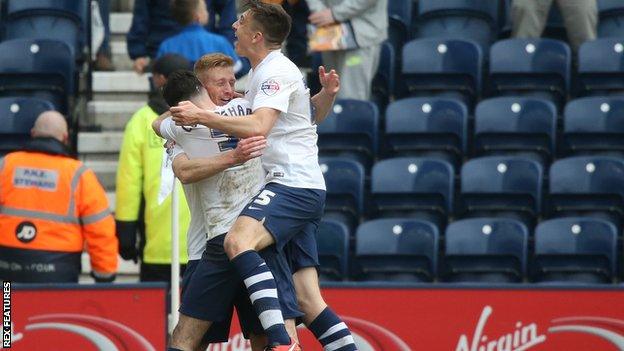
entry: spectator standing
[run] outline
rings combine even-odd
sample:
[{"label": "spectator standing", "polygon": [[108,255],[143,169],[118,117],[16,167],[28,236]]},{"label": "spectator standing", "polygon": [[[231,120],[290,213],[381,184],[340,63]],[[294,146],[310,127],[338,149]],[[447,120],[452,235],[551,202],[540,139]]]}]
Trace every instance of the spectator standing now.
[{"label": "spectator standing", "polygon": [[[162,202],[159,202],[159,191],[164,180],[172,183],[173,179],[162,179],[161,166],[166,158],[163,139],[155,135],[151,128],[152,121],[169,108],[161,94],[161,89],[165,84],[170,73],[177,70],[190,68],[189,61],[178,55],[165,55],[154,62],[152,70],[154,84],[157,89],[151,92],[149,102],[134,114],[126,126],[120,153],[116,182],[116,210],[115,215],[120,253],[123,259],[138,261],[140,254],[139,246],[143,246],[140,269],[140,281],[170,281],[171,247],[171,196],[167,195]],[[186,234],[190,219],[190,213],[184,196],[180,196],[180,252],[181,272],[183,272],[187,261],[186,246]],[[144,228],[144,243],[137,245],[137,230]],[[144,216],[140,216],[142,206],[144,206]]]},{"label": "spectator standing", "polygon": [[[556,2],[559,7],[573,51],[577,52],[581,44],[586,41],[595,40],[597,33],[597,23],[598,17],[596,0],[557,0]],[[554,0],[513,0],[511,12],[512,20],[512,36],[516,38],[537,38],[541,36],[544,30],[547,21],[550,8]]]},{"label": "spectator standing", "polygon": [[380,0],[376,1],[370,0],[306,0],[311,13],[309,19],[312,24],[318,27],[350,21],[359,48],[348,50],[328,51],[322,52],[323,64],[328,69],[334,69],[340,73],[341,83],[341,88],[338,94],[338,98],[350,98],[364,100],[369,100],[371,92],[371,83],[378,66],[382,42],[387,38],[388,27],[387,0]]},{"label": "spectator standing", "polygon": [[101,71],[114,71],[115,69],[112,60],[112,56],[110,46],[110,0],[98,0],[100,14],[104,28],[104,39],[97,52],[96,59],[94,66],[96,70]]},{"label": "spectator standing", "polygon": [[91,274],[97,282],[112,282],[116,277],[118,254],[114,222],[104,190],[98,181],[93,171],[71,156],[67,147],[69,139],[66,119],[57,111],[48,111],[39,115],[31,131],[32,138],[23,150],[10,153],[0,160],[0,275],[2,279],[18,282],[38,283],[77,282],[81,269],[81,255],[85,244],[90,257],[92,270]]},{"label": "spectator standing", "polygon": [[[171,16],[170,0],[135,0],[132,24],[127,37],[127,43],[129,56],[134,62],[134,70],[138,73],[143,73],[150,60],[154,58],[163,39],[176,35],[182,28]],[[235,0],[205,0],[209,15],[207,30],[225,37],[233,44],[234,36],[231,26],[236,19],[236,9]]]},{"label": "spectator standing", "polygon": [[234,70],[237,74],[242,68],[242,63],[235,53],[232,44],[223,37],[206,31],[203,27],[208,21],[208,13],[204,0],[173,0],[171,7],[172,17],[183,27],[180,33],[163,41],[160,46],[156,56],[159,57],[168,53],[174,53],[183,56],[193,63],[200,59],[203,55],[211,53],[223,53],[233,58],[235,62]]}]

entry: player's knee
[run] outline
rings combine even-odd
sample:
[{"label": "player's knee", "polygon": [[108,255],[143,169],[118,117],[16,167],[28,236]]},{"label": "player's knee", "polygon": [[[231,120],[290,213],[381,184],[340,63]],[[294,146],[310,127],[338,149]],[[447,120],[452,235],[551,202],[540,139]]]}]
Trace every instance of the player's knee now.
[{"label": "player's knee", "polygon": [[307,315],[315,313],[314,312],[325,307],[325,303],[320,293],[317,293],[313,291],[297,291],[297,302],[302,312]]},{"label": "player's knee", "polygon": [[235,235],[228,233],[224,240],[224,249],[226,253],[230,259],[235,257],[241,253],[247,250],[249,245],[245,245],[245,242]]}]

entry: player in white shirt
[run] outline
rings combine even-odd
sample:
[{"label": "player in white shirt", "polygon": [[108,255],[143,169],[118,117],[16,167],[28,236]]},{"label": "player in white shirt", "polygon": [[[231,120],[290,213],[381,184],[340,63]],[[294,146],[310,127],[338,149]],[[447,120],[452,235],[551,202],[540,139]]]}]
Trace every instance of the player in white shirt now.
[{"label": "player in white shirt", "polygon": [[[248,201],[250,194],[257,193],[262,184],[263,173],[258,159],[252,159],[260,154],[266,143],[261,136],[240,141],[215,130],[202,126],[190,127],[177,127],[170,119],[163,116],[152,124],[158,135],[175,142],[173,168],[184,183],[195,182],[185,186],[185,193],[188,197],[192,220],[200,219],[203,233],[189,233],[189,252],[194,254],[200,244],[203,255],[200,261],[190,261],[184,277],[180,320],[173,333],[170,350],[185,349],[194,350],[209,343],[228,341],[233,306],[236,306],[244,335],[251,338],[253,350],[260,350],[265,343],[261,337],[263,330],[252,308],[241,281],[226,256],[223,247],[224,236]],[[173,104],[182,99],[191,99],[203,108],[227,115],[244,115],[250,107],[245,99],[234,99],[224,106],[215,106],[202,85],[191,71],[177,71],[172,74],[163,92],[166,102]],[[268,265],[284,283],[279,289],[286,302],[280,306],[287,318],[292,319],[302,315],[297,307],[295,294],[292,286],[291,273],[285,257],[272,248],[268,248],[261,253]],[[204,168],[202,174],[195,174],[187,168],[196,166],[201,162]]]},{"label": "player in white shirt", "polygon": [[[225,250],[243,279],[269,341],[268,349],[289,351],[295,349],[296,343],[290,340],[284,326],[275,288],[280,279],[272,276],[257,251],[275,243],[279,249],[288,248],[300,305],[306,314],[303,320],[327,350],[356,350],[352,336],[344,323],[322,300],[315,268],[318,264],[318,255],[314,236],[323,211],[325,196],[325,186],[318,162],[316,127],[311,116],[309,91],[298,68],[279,51],[290,29],[290,19],[281,7],[250,1],[248,9],[233,26],[238,39],[236,46],[237,53],[249,59],[252,65],[246,98],[251,101],[253,113],[246,118],[231,118],[200,109],[191,102],[182,102],[170,110],[176,123],[182,125],[204,125],[242,138],[263,135],[267,137],[268,144],[261,161],[266,174],[265,187],[243,211],[226,237]],[[334,97],[322,95],[321,99],[330,99],[330,105]]]}]

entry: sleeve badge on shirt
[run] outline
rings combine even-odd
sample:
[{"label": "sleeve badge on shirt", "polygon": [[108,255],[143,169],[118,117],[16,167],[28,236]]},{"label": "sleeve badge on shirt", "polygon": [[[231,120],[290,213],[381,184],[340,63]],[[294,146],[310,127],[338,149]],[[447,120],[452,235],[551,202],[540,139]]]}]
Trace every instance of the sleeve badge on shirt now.
[{"label": "sleeve badge on shirt", "polygon": [[260,88],[263,93],[268,96],[270,96],[274,95],[280,90],[280,86],[279,84],[276,80],[272,79],[267,79],[261,84]]}]

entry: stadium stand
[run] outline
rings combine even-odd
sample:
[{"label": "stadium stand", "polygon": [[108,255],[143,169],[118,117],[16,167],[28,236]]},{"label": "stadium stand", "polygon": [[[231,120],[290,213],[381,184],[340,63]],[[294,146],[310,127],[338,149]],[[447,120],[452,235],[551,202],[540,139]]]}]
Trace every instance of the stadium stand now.
[{"label": "stadium stand", "polygon": [[459,98],[471,107],[480,94],[483,56],[481,49],[474,42],[454,39],[435,39],[416,39],[405,44],[402,51],[402,96],[440,96]]},{"label": "stadium stand", "polygon": [[624,159],[602,156],[578,156],[557,160],[551,165],[549,178],[550,188],[548,211],[549,217],[575,216],[583,215],[606,219],[614,223],[617,227],[621,228],[624,206]]},{"label": "stadium stand", "polygon": [[52,102],[57,109],[66,115],[69,111],[70,98],[74,93],[74,57],[70,47],[65,42],[48,39],[15,39],[0,42],[0,96],[27,96],[41,98]]},{"label": "stadium stand", "polygon": [[359,224],[360,220],[364,213],[364,192],[365,172],[363,166],[356,161],[349,158],[333,157],[323,157],[318,160],[326,182],[327,189],[324,218],[332,219],[340,222],[346,225],[352,231]]},{"label": "stadium stand", "polygon": [[468,110],[466,106],[460,101],[448,98],[423,97],[421,98],[409,98],[393,101],[386,110],[385,141],[387,145],[386,153],[392,156],[421,156],[441,158],[451,163],[458,170],[467,151]]},{"label": "stadium stand", "polygon": [[444,255],[441,275],[443,280],[450,282],[510,283],[522,282],[526,272],[528,252],[528,244],[529,230],[520,222],[512,219],[500,218],[472,218],[458,221],[450,224],[446,230],[445,239]]},{"label": "stadium stand", "polygon": [[611,283],[617,271],[616,265],[617,229],[612,223],[600,219],[572,217],[549,220],[540,223],[535,230],[535,254],[532,266],[533,268],[532,277],[533,281],[596,283]]},{"label": "stadium stand", "polygon": [[578,95],[608,95],[613,94],[624,95],[624,37],[612,38],[600,39],[584,43],[580,48],[579,53],[578,82]]},{"label": "stadium stand", "polygon": [[84,59],[83,55],[87,37],[85,29],[88,22],[85,19],[85,14],[90,8],[85,1],[65,0],[8,0],[7,5],[5,31],[5,39],[51,39],[63,41],[70,46],[77,59]]},{"label": "stadium stand", "polygon": [[570,101],[566,106],[564,112],[563,137],[564,153],[570,155],[596,155],[615,156],[620,158],[624,157],[624,97],[609,96],[611,97],[587,97]]},{"label": "stadium stand", "polygon": [[539,162],[544,166],[548,164],[555,154],[556,138],[557,113],[555,105],[551,101],[534,98],[512,97],[500,97],[481,101],[477,106],[475,112],[474,145],[476,155],[515,155],[528,157]]},{"label": "stadium stand", "polygon": [[498,13],[499,1],[486,1],[452,0],[439,1],[435,0],[419,0],[418,5],[419,24],[416,38],[437,38],[470,40],[479,44],[483,52],[487,52],[491,44],[496,38],[498,34]]},{"label": "stadium stand", "polygon": [[373,102],[348,99],[338,99],[334,104],[332,113],[318,126],[318,145],[321,156],[342,156],[353,157],[369,169],[373,162],[378,152],[378,139],[380,118],[377,106]]},{"label": "stadium stand", "polygon": [[617,0],[599,0],[598,3],[599,18],[598,27],[598,38],[617,37],[621,38],[624,37],[624,2]]},{"label": "stadium stand", "polygon": [[436,276],[439,234],[435,225],[425,221],[403,218],[390,218],[364,222],[358,229],[356,235],[356,243],[355,258],[357,267],[360,273],[356,277],[361,280],[376,281],[430,282]]},{"label": "stadium stand", "polygon": [[448,215],[453,214],[454,178],[454,169],[449,163],[442,160],[430,158],[400,157],[379,161],[374,165],[371,178],[371,192],[373,203],[372,213],[376,217],[403,217],[418,218],[428,220],[441,227],[446,224]]},{"label": "stadium stand", "polygon": [[517,156],[492,156],[472,159],[464,164],[461,171],[461,204],[460,214],[465,217],[485,217],[494,216],[518,219],[530,227],[534,225],[541,212],[541,206],[543,179],[543,169],[539,163],[530,159]]},{"label": "stadium stand", "polygon": [[350,242],[349,231],[345,224],[337,221],[323,219],[320,223],[316,234],[317,236],[318,249],[320,265],[319,270],[320,279],[326,281],[339,281],[348,279],[349,254]]},{"label": "stadium stand", "polygon": [[30,132],[34,125],[34,123],[39,114],[45,111],[54,110],[54,106],[48,101],[40,99],[23,97],[5,97],[0,99],[0,154],[4,155],[9,152],[21,149],[30,137]]},{"label": "stadium stand", "polygon": [[395,49],[390,42],[386,41],[382,44],[378,69],[372,81],[371,94],[371,100],[376,103],[380,110],[384,110],[395,93],[395,77],[397,73]]},{"label": "stadium stand", "polygon": [[[624,203],[623,97],[615,96],[624,92],[624,5],[618,0],[599,0],[599,39],[582,45],[575,68],[567,44],[550,39],[507,40],[510,0],[500,7],[493,1],[482,2],[464,0],[434,1],[389,0],[390,38],[383,46],[381,61],[373,86],[373,101],[338,100],[332,114],[318,127],[321,158],[328,189],[325,219],[319,229],[319,246],[323,280],[364,280],[517,282],[528,276],[531,281],[578,281],[598,283],[611,282],[623,260],[621,247],[612,253],[607,239],[595,239],[599,251],[579,251],[581,259],[572,252],[569,240],[553,242],[557,251],[538,251],[538,239],[561,232],[570,240],[593,242],[589,233],[612,233],[620,238]],[[5,0],[1,21],[5,29],[0,51],[0,154],[20,147],[27,136],[35,110],[53,108],[72,115],[78,91],[76,74],[81,68],[73,62],[85,51],[89,7],[81,1]],[[111,18],[112,48],[117,66],[128,71],[94,73],[93,89],[97,97],[81,108],[80,157],[95,171],[109,191],[115,188],[114,172],[122,129],[132,112],[144,104],[149,86],[147,77],[131,73],[124,40],[131,14],[115,12]],[[360,251],[359,233],[377,221],[395,221],[375,233],[389,233],[383,244],[413,242],[408,232],[419,232],[433,250],[401,268],[401,254],[374,261]],[[474,222],[472,246],[493,242],[511,246],[499,233],[514,231],[513,237],[528,236],[537,223],[535,249],[524,247],[524,253],[486,254],[470,263],[446,250],[450,233],[466,226]],[[554,5],[544,35],[550,38],[565,28]],[[349,269],[350,260],[365,263],[365,272]],[[370,271],[380,262],[399,271]],[[525,274],[526,258],[535,255],[534,268]],[[584,216],[539,222],[543,217]],[[498,271],[486,271],[491,262],[500,262]],[[438,254],[443,270],[436,274]],[[453,180],[461,169],[461,183]],[[412,231],[405,221],[417,223]],[[396,234],[393,227],[400,226],[401,235]],[[557,110],[564,112],[557,121]]]},{"label": "stadium stand", "polygon": [[569,89],[570,82],[571,54],[569,46],[565,42],[549,39],[507,39],[495,43],[490,49],[490,71],[489,76],[490,84],[489,91],[490,95],[514,95],[539,97],[551,100],[561,109],[564,105]]},{"label": "stadium stand", "polygon": [[403,46],[411,37],[411,29],[414,22],[412,16],[414,4],[412,0],[393,0],[388,2],[388,14],[389,18],[388,39],[395,52]]}]

